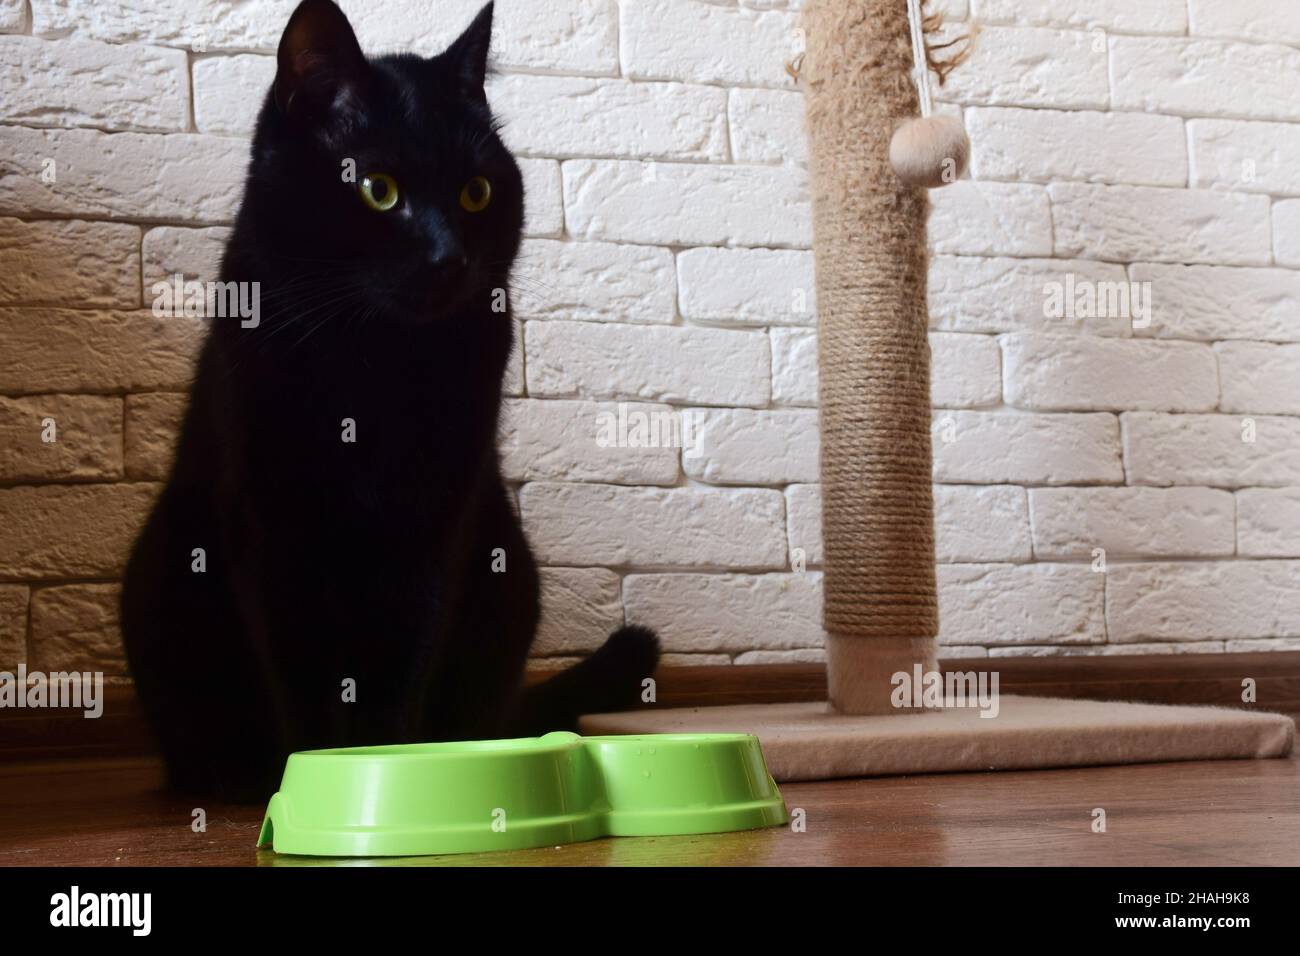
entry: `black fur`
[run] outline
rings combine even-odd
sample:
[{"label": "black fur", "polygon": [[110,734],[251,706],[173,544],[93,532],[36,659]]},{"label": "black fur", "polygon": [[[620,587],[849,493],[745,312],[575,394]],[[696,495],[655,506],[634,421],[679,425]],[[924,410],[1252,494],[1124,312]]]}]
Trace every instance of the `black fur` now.
[{"label": "black fur", "polygon": [[[521,695],[523,667],[538,619],[538,573],[499,471],[494,439],[513,326],[508,310],[498,312],[521,235],[524,196],[519,169],[497,136],[482,88],[491,23],[491,3],[447,52],[430,60],[407,55],[364,59],[344,16],[329,0],[305,0],[291,18],[281,43],[278,76],[258,119],[245,195],[222,263],[222,281],[260,282],[260,323],[245,329],[237,318],[214,318],[198,366],[171,476],[130,557],[122,597],[123,637],[139,696],[158,736],[173,786],[261,801],[274,789],[288,752],[320,747],[493,737],[571,728],[578,713],[629,706],[657,661],[658,640],[645,628],[622,628],[590,659]],[[358,174],[387,172],[401,190],[398,208],[377,213],[341,175],[351,158]],[[460,187],[475,175],[489,178],[492,200],[481,213],[461,208]],[[355,423],[355,442],[343,442],[345,418]],[[203,549],[207,570],[195,571],[195,549]],[[343,700],[348,679],[355,681],[356,702]],[[506,571],[493,571],[494,557],[504,554]]]}]

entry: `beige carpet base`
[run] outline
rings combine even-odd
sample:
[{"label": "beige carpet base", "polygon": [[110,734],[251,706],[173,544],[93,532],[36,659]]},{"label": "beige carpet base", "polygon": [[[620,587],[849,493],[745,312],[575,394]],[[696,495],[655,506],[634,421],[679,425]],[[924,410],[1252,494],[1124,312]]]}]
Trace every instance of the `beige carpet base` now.
[{"label": "beige carpet base", "polygon": [[958,708],[876,716],[847,716],[830,712],[826,703],[761,704],[637,711],[584,716],[579,731],[587,735],[692,732],[743,732],[758,735],[772,776],[779,781],[792,781],[939,772],[1028,769],[1209,759],[1284,757],[1291,752],[1295,735],[1295,721],[1283,715],[1210,707],[1179,706],[1032,697],[1002,696],[997,717],[981,718],[976,708]]}]

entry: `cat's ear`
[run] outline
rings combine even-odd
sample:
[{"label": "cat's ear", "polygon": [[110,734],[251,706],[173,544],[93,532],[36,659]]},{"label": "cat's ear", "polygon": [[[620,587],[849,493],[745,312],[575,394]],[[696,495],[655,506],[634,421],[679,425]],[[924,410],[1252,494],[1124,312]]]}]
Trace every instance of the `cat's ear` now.
[{"label": "cat's ear", "polygon": [[368,67],[352,28],[345,15],[332,0],[303,0],[292,14],[281,38],[277,56],[277,73],[274,86],[276,103],[288,115],[321,118],[346,94],[360,88],[366,80]]},{"label": "cat's ear", "polygon": [[464,92],[479,99],[485,99],[484,83],[486,78],[488,54],[491,38],[494,2],[488,2],[480,11],[469,25],[444,53],[443,57],[455,74]]}]

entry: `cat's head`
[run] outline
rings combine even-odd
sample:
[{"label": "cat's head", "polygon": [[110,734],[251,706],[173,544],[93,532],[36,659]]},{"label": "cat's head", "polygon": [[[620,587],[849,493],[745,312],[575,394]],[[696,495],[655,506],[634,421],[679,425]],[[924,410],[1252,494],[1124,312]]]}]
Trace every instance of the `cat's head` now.
[{"label": "cat's head", "polygon": [[256,228],[275,237],[262,246],[277,274],[294,277],[286,288],[300,290],[300,307],[421,322],[448,317],[500,298],[522,232],[523,188],[519,168],[499,138],[483,91],[493,15],[489,2],[447,50],[431,59],[405,54],[366,58],[346,17],[331,0],[303,0],[290,18],[279,44],[276,80],[256,128],[249,193],[256,201]]}]

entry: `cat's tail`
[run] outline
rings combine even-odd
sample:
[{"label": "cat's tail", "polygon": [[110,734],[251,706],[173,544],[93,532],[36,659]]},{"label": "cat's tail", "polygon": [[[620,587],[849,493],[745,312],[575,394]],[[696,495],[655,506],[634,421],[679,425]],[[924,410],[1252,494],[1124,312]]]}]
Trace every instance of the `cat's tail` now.
[{"label": "cat's tail", "polygon": [[660,656],[660,641],[652,629],[636,625],[628,625],[616,629],[599,649],[577,664],[527,689],[524,693],[512,730],[517,736],[539,736],[551,731],[576,730],[578,717],[590,713],[601,713],[626,709],[638,703],[644,680],[652,676]]}]

